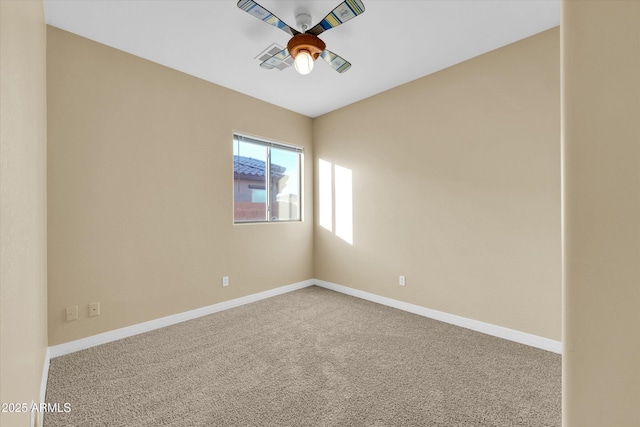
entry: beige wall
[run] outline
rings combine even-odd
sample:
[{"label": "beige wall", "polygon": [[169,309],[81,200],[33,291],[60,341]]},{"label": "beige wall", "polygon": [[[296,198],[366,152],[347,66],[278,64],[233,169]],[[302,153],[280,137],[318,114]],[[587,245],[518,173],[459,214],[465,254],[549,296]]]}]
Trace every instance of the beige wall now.
[{"label": "beige wall", "polygon": [[[353,170],[354,244],[350,245],[320,227],[315,226],[315,277],[398,299],[559,340],[559,176],[558,29],[548,31],[322,117],[313,122],[317,155],[311,152],[311,120],[69,34],[49,28],[49,205],[50,345],[67,341],[312,277],[311,196],[312,156]],[[639,267],[640,249],[638,152],[640,107],[639,6],[637,2],[563,2],[565,223],[564,410],[565,426],[637,425],[640,418]],[[45,33],[41,2],[0,1],[2,257],[0,323],[2,370],[1,401],[37,401],[46,344],[46,236]],[[231,191],[230,136],[233,129],[306,146],[306,221],[301,224],[231,226]],[[63,307],[80,304],[80,320],[64,323]],[[100,300],[103,315],[88,319],[85,304]],[[231,275],[231,286],[223,290],[218,283],[221,275]],[[246,255],[260,259],[256,268],[242,265]],[[397,274],[407,274],[407,288],[397,286]],[[2,413],[1,424],[22,422]]]},{"label": "beige wall", "polygon": [[[47,344],[46,175],[46,32],[41,1],[2,1],[0,5],[0,206],[1,227],[0,242],[0,402],[28,403],[40,401],[40,389]],[[29,413],[14,414],[0,413],[0,424],[4,426],[29,425]]]},{"label": "beige wall", "polygon": [[563,414],[565,427],[640,427],[640,2],[632,1],[580,2],[564,1],[562,19],[564,195],[564,301]]},{"label": "beige wall", "polygon": [[[311,119],[54,28],[48,27],[49,195],[49,345],[57,344],[312,278],[313,271],[312,242],[312,172]],[[234,130],[305,147],[305,222],[233,226],[232,185],[232,135]],[[80,320],[65,322],[64,308],[79,304]],[[101,302],[101,316],[88,317],[88,303]],[[230,276],[230,287],[221,288],[221,276]]]},{"label": "beige wall", "polygon": [[[315,222],[315,278],[434,309],[556,340],[561,340],[560,118],[559,28],[555,28],[318,118],[314,122],[314,149],[316,158],[353,170],[353,246]],[[406,275],[406,287],[398,286],[398,275]],[[316,210],[322,209],[316,197]]]}]

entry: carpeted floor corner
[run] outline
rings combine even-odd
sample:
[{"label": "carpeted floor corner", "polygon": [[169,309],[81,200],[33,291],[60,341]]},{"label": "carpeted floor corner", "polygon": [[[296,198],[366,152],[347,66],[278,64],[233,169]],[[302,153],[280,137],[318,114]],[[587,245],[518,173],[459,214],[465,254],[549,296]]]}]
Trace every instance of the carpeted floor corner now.
[{"label": "carpeted floor corner", "polygon": [[53,359],[50,364],[46,402],[71,403],[71,413],[46,413],[44,426],[443,426],[549,427],[561,425],[561,356],[313,286],[183,323]]}]

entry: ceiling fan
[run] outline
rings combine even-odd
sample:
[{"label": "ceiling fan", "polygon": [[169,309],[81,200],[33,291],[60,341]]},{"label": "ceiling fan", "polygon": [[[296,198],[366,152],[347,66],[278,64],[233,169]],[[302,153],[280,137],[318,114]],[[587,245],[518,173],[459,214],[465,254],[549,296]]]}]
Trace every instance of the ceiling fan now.
[{"label": "ceiling fan", "polygon": [[326,44],[317,36],[325,31],[335,27],[363,13],[365,9],[361,0],[345,0],[334,9],[314,27],[310,27],[311,17],[305,10],[297,14],[296,23],[302,32],[296,30],[289,26],[262,6],[252,0],[238,0],[237,7],[265,22],[284,31],[292,36],[288,43],[286,48],[262,62],[260,66],[267,69],[271,69],[288,60],[291,56],[294,61],[294,67],[301,74],[309,74],[313,68],[314,62],[318,57],[322,58],[339,73],[343,73],[351,67],[350,63],[338,55],[326,49]]}]

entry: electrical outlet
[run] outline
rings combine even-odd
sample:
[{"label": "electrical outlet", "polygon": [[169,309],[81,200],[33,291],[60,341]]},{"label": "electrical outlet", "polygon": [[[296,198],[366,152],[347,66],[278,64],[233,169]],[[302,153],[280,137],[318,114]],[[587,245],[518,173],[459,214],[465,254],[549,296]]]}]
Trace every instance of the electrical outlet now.
[{"label": "electrical outlet", "polygon": [[96,303],[90,303],[89,306],[89,316],[91,317],[100,315],[100,303],[98,302]]},{"label": "electrical outlet", "polygon": [[401,286],[405,286],[406,284],[406,277],[404,275],[400,275],[399,278],[399,285]]},{"label": "electrical outlet", "polygon": [[78,318],[78,307],[76,304],[75,306],[67,307],[66,310],[66,318],[67,322],[75,320],[79,319]]},{"label": "electrical outlet", "polygon": [[227,276],[223,276],[222,279],[222,286],[225,287],[229,286],[229,277]]}]

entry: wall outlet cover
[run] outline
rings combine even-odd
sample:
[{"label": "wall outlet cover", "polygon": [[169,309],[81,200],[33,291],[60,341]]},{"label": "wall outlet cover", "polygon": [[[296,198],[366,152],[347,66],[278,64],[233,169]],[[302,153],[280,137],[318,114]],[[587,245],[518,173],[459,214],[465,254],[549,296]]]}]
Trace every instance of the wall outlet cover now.
[{"label": "wall outlet cover", "polygon": [[69,321],[77,320],[78,318],[78,307],[76,304],[75,306],[67,307],[66,310],[66,320]]},{"label": "wall outlet cover", "polygon": [[98,301],[97,303],[93,303],[89,304],[89,316],[91,317],[100,315],[100,304]]}]

